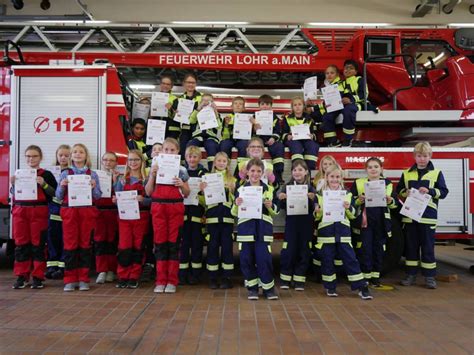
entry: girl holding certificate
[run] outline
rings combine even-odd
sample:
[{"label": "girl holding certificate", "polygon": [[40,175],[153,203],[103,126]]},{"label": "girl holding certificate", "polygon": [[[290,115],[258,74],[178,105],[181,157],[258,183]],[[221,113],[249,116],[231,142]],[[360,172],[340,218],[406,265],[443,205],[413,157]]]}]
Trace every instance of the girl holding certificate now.
[{"label": "girl holding certificate", "polygon": [[391,237],[391,223],[390,210],[398,208],[391,180],[383,178],[383,165],[381,159],[374,157],[370,157],[365,164],[365,168],[367,173],[367,178],[360,178],[355,181],[352,186],[351,191],[355,199],[355,203],[358,207],[360,212],[354,223],[353,231],[357,239],[356,247],[358,250],[358,255],[362,272],[366,280],[374,287],[381,287],[380,280],[380,274],[382,267],[386,241],[387,237]]},{"label": "girl holding certificate", "polygon": [[252,159],[260,159],[264,164],[264,172],[262,176],[262,180],[267,184],[273,185],[275,183],[276,177],[273,171],[273,165],[271,162],[264,160],[264,144],[262,139],[258,137],[254,137],[249,140],[247,147],[247,158],[242,158],[238,163],[238,176],[240,180],[239,185],[243,184],[247,178],[247,163]]},{"label": "girl holding certificate", "polygon": [[323,283],[328,297],[337,297],[338,295],[336,290],[337,280],[334,262],[337,252],[342,257],[344,268],[351,284],[351,290],[359,290],[359,296],[364,300],[369,300],[373,298],[370,293],[368,286],[361,272],[359,263],[357,259],[351,243],[351,235],[350,220],[355,218],[355,210],[352,199],[352,193],[344,191],[343,180],[343,171],[335,165],[327,170],[325,177],[326,181],[322,191],[322,195],[317,195],[318,201],[315,210],[315,219],[319,221],[318,230],[317,248],[320,249],[322,278]]},{"label": "girl holding certificate", "polygon": [[[145,191],[152,199],[151,209],[155,248],[157,278],[154,293],[175,293],[178,283],[179,261],[179,232],[183,225],[184,221],[184,209],[183,196],[187,197],[190,192],[188,182],[189,176],[185,168],[178,165],[176,172],[170,184],[161,183],[157,183],[157,179],[159,168],[158,163],[153,163],[150,171],[150,175],[145,187]],[[169,160],[175,157],[179,154],[179,145],[178,141],[172,138],[166,138],[163,143],[162,152],[157,158],[163,157],[162,161],[166,161],[167,155],[170,155]]]},{"label": "girl holding certificate", "polygon": [[52,173],[39,167],[43,156],[41,148],[35,145],[29,145],[25,151],[25,158],[28,169],[18,169],[10,179],[12,186],[11,190],[13,202],[12,213],[13,238],[16,246],[15,251],[14,274],[18,277],[12,288],[16,289],[24,289],[28,284],[30,276],[32,276],[31,289],[42,289],[45,276],[46,265],[45,254],[45,236],[48,226],[48,204],[54,195],[57,183]]},{"label": "girl holding certificate", "polygon": [[[128,191],[137,191],[136,199],[138,203],[139,214],[137,211],[138,220],[128,216],[121,216],[118,222],[119,236],[117,261],[118,259],[118,266],[117,273],[119,280],[116,286],[118,288],[129,288],[134,289],[138,287],[138,280],[141,274],[144,256],[143,249],[143,241],[145,236],[148,232],[150,215],[149,209],[151,202],[149,198],[146,198],[145,189],[146,182],[145,161],[140,151],[136,150],[131,150],[128,155],[127,163],[125,173],[123,177],[119,178],[115,185],[115,192]],[[117,198],[115,195],[112,200],[117,204]]]},{"label": "girl holding certificate", "polygon": [[311,258],[311,241],[313,233],[313,218],[315,194],[315,189],[311,186],[309,170],[304,160],[298,159],[293,161],[290,181],[282,189],[278,196],[280,203],[280,208],[286,210],[285,230],[285,234],[283,246],[281,253],[281,268],[280,266],[281,289],[289,289],[291,281],[294,281],[294,287],[296,291],[304,291],[306,279],[306,272],[310,264]]},{"label": "girl holding certificate", "polygon": [[[234,200],[234,192],[236,184],[236,180],[232,175],[230,171],[230,160],[226,153],[220,152],[216,154],[211,174],[220,173],[222,176],[225,194],[223,202],[209,204],[206,200],[206,225],[209,236],[207,251],[207,269],[209,273],[209,287],[212,289],[228,289],[233,287],[231,279],[234,267],[233,254],[233,240],[232,235],[234,223],[234,219],[231,212],[232,204]],[[207,182],[202,182],[200,186],[202,191],[206,194]],[[220,273],[222,277],[221,282],[219,287],[218,278]],[[218,191],[213,194],[217,195]]]},{"label": "girl holding certificate", "polygon": [[315,170],[319,146],[316,140],[316,126],[313,119],[308,114],[304,112],[305,109],[303,97],[294,97],[291,102],[292,112],[284,117],[283,122],[283,133],[282,138],[285,145],[289,147],[292,161],[298,159],[304,159],[307,165],[310,170]]},{"label": "girl holding certificate", "polygon": [[[91,235],[96,227],[96,221],[98,214],[97,208],[94,206],[94,202],[101,197],[100,182],[97,174],[91,170],[91,159],[87,147],[82,144],[75,144],[71,151],[71,164],[69,168],[61,173],[59,184],[56,190],[56,197],[64,202],[60,211],[63,222],[63,232],[65,267],[64,278],[64,292],[74,291],[77,286],[81,292],[89,290],[89,270],[91,262]],[[76,175],[80,179],[74,179]]]}]

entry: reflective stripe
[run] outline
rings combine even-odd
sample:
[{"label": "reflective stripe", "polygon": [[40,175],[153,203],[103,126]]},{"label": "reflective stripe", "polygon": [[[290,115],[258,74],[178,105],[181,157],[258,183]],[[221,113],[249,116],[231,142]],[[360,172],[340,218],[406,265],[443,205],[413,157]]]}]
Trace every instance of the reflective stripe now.
[{"label": "reflective stripe", "polygon": [[179,265],[179,269],[188,269],[189,267],[189,263],[180,263]]},{"label": "reflective stripe", "polygon": [[313,259],[313,264],[317,266],[321,266],[321,261],[316,259]]},{"label": "reflective stripe", "polygon": [[268,223],[272,225],[273,225],[273,221],[272,217],[271,217],[267,215],[263,214],[262,217],[263,220]]},{"label": "reflective stripe", "polygon": [[331,274],[333,275],[322,275],[322,280],[327,282],[331,282],[336,280],[336,274]]},{"label": "reflective stripe", "polygon": [[242,243],[238,243],[238,250],[241,251],[242,249]]},{"label": "reflective stripe", "polygon": [[191,263],[191,267],[194,269],[198,269],[202,268],[202,263]]},{"label": "reflective stripe", "polygon": [[228,264],[222,263],[221,265],[223,270],[233,270],[234,268],[234,264]]},{"label": "reflective stripe", "polygon": [[57,198],[58,197],[52,197],[52,202],[56,203],[57,204],[61,205],[63,201],[62,200]]},{"label": "reflective stripe", "polygon": [[267,248],[270,254],[271,254],[272,250],[270,245],[267,245]]},{"label": "reflective stripe", "polygon": [[211,224],[218,223],[218,218],[216,217],[212,217],[210,218],[206,218],[206,224]]},{"label": "reflective stripe", "polygon": [[392,233],[390,230],[387,234],[387,235],[390,239],[392,237]]},{"label": "reflective stripe", "polygon": [[367,279],[371,279],[372,277],[372,273],[363,273],[364,278]]},{"label": "reflective stripe", "polygon": [[383,251],[386,251],[386,246],[387,245],[383,244]]},{"label": "reflective stripe", "polygon": [[[426,218],[422,218],[418,223],[432,225],[436,226],[437,222],[437,219]],[[413,221],[412,219],[407,217],[403,217],[402,220],[403,223],[412,223]]]},{"label": "reflective stripe", "polygon": [[284,163],[284,159],[281,157],[277,157],[273,159],[272,160],[272,164],[274,165],[280,163]]},{"label": "reflective stripe", "polygon": [[247,222],[251,220],[252,219],[244,218],[239,218],[237,224],[239,225]]},{"label": "reflective stripe", "polygon": [[325,132],[324,134],[324,138],[329,138],[338,136],[336,134],[336,132],[332,131],[334,132]]},{"label": "reflective stripe", "polygon": [[334,259],[334,265],[338,266],[342,266],[343,265],[343,261],[339,259]]},{"label": "reflective stripe", "polygon": [[259,281],[258,278],[254,278],[256,279],[248,280],[246,282],[246,286],[249,287],[257,286]]},{"label": "reflective stripe", "polygon": [[303,159],[303,154],[292,154],[291,156],[291,160],[302,159]]},{"label": "reflective stripe", "polygon": [[313,247],[311,240],[309,243],[308,241],[308,245],[309,249],[312,249],[312,245]]},{"label": "reflective stripe", "polygon": [[62,218],[58,215],[51,214],[50,216],[50,220],[59,221],[57,222],[62,222]]},{"label": "reflective stripe", "polygon": [[292,278],[291,276],[280,273],[280,276],[281,280],[289,282],[291,282]]},{"label": "reflective stripe", "polygon": [[425,269],[435,269],[436,267],[436,262],[432,263],[427,263],[421,262],[421,267]]},{"label": "reflective stripe", "polygon": [[356,247],[357,249],[361,248],[363,243],[361,241],[356,243]]},{"label": "reflective stripe", "polygon": [[199,217],[192,216],[191,218],[191,222],[200,223],[202,222],[202,219]]},{"label": "reflective stripe", "polygon": [[335,243],[335,237],[324,237],[318,236],[318,243]]},{"label": "reflective stripe", "polygon": [[387,219],[391,219],[391,217],[390,213],[384,213],[384,217]]},{"label": "reflective stripe", "polygon": [[283,249],[287,249],[288,242],[287,244],[287,242],[283,242],[282,250]]},{"label": "reflective stripe", "polygon": [[434,198],[439,198],[441,194],[440,190],[438,188],[434,188],[435,192],[435,194]]},{"label": "reflective stripe", "polygon": [[264,236],[263,238],[264,242],[269,242],[269,243],[273,242],[274,238],[272,234],[271,236]]},{"label": "reflective stripe", "polygon": [[413,266],[415,267],[419,265],[419,261],[418,260],[414,261],[416,260],[405,260],[405,265],[408,266]]},{"label": "reflective stripe", "polygon": [[428,202],[428,207],[430,207],[436,210],[438,209],[436,204],[431,200]]},{"label": "reflective stripe", "polygon": [[225,223],[234,224],[234,220],[233,218],[225,217],[223,219],[224,224]]},{"label": "reflective stripe", "polygon": [[361,234],[361,233],[360,229],[356,228],[352,228],[352,232],[356,234]]},{"label": "reflective stripe", "polygon": [[57,266],[60,268],[65,268],[65,262],[63,262],[59,261]]},{"label": "reflective stripe", "polygon": [[341,237],[340,240],[342,243],[350,243],[352,242],[352,238],[350,237]]},{"label": "reflective stripe", "polygon": [[253,242],[254,240],[254,236],[252,235],[237,235],[237,241],[240,242]]},{"label": "reflective stripe", "polygon": [[58,265],[58,261],[47,261],[46,266],[49,267],[57,267]]},{"label": "reflective stripe", "polygon": [[374,272],[374,271],[371,273],[373,279],[374,278],[380,278],[380,273],[378,272]]},{"label": "reflective stripe", "polygon": [[306,282],[306,277],[304,276],[293,275],[293,280],[296,282]]},{"label": "reflective stripe", "polygon": [[317,157],[314,155],[304,155],[304,160],[315,161],[317,161]]},{"label": "reflective stripe", "polygon": [[262,287],[264,290],[268,290],[274,287],[274,283],[273,279],[270,283],[265,283],[261,282],[261,281],[260,279],[260,283]]},{"label": "reflective stripe", "polygon": [[358,273],[360,274],[351,275],[347,275],[348,279],[350,282],[359,281],[364,279],[364,275],[363,277],[362,273]]},{"label": "reflective stripe", "polygon": [[343,128],[343,133],[349,135],[353,135],[355,133],[355,129],[349,129]]},{"label": "reflective stripe", "polygon": [[207,264],[207,270],[212,271],[218,271],[219,269],[219,265],[215,265]]}]

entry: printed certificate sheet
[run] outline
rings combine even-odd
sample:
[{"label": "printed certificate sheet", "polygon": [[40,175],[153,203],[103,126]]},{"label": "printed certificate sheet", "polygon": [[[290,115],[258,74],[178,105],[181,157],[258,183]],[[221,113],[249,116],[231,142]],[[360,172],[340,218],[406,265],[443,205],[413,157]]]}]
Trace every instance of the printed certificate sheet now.
[{"label": "printed certificate sheet", "polygon": [[400,214],[410,218],[418,222],[420,222],[423,214],[427,206],[431,199],[431,197],[428,193],[424,194],[420,193],[418,189],[411,188],[410,193],[408,197],[403,205],[401,211],[400,209]]},{"label": "printed certificate sheet", "polygon": [[92,206],[92,196],[91,175],[68,175],[67,180],[68,178],[68,203],[69,207]]},{"label": "printed certificate sheet", "polygon": [[307,215],[309,211],[308,208],[308,185],[286,185],[287,204],[287,215]]},{"label": "printed certificate sheet", "polygon": [[202,177],[202,182],[208,183],[204,191],[205,200],[207,205],[221,203],[226,202],[226,197],[224,184],[224,180],[222,174],[218,173],[211,174],[207,174]]},{"label": "printed certificate sheet", "polygon": [[346,191],[340,190],[323,190],[323,215],[322,222],[339,222],[344,220],[345,215],[344,200],[345,202]]},{"label": "printed certificate sheet", "polygon": [[169,102],[169,93],[158,92],[154,92],[152,93],[151,102],[151,116],[164,117],[168,117],[168,110],[166,106]]},{"label": "printed certificate sheet", "polygon": [[116,192],[117,201],[117,205],[119,213],[119,218],[122,220],[136,220],[140,219],[139,203],[137,199],[137,190],[132,190],[130,191],[126,191]]},{"label": "printed certificate sheet", "polygon": [[37,192],[38,185],[36,180],[37,178],[37,169],[18,169],[15,173],[15,182],[14,186],[15,200],[21,201],[24,200],[37,200]]},{"label": "printed certificate sheet", "polygon": [[100,188],[102,192],[101,198],[111,198],[112,188],[112,173],[105,171],[99,170],[95,170],[98,176],[99,180]]},{"label": "printed certificate sheet", "polygon": [[191,205],[198,206],[199,204],[199,197],[198,195],[200,191],[200,187],[199,187],[202,180],[201,178],[195,177],[189,177],[188,182],[190,190],[190,194],[186,197],[184,199],[184,204],[187,205]]},{"label": "printed certificate sheet", "polygon": [[331,112],[339,110],[342,110],[344,106],[343,105],[341,95],[337,84],[332,84],[334,85],[329,85],[324,87],[321,89],[323,96],[324,101],[327,112]]},{"label": "printed certificate sheet", "polygon": [[238,218],[258,219],[262,219],[263,193],[263,186],[247,186],[239,188],[239,197],[243,198],[243,202],[238,208]]},{"label": "printed certificate sheet", "polygon": [[386,207],[387,205],[386,191],[385,180],[377,180],[375,181],[369,181],[365,183],[365,207]]},{"label": "printed certificate sheet", "polygon": [[256,111],[255,114],[255,118],[257,123],[261,125],[261,128],[257,129],[256,132],[257,135],[266,136],[272,135],[273,133],[273,111],[271,110],[263,110],[261,111]]},{"label": "printed certificate sheet", "polygon": [[139,118],[146,120],[148,119],[150,111],[150,105],[146,104],[136,103],[134,103],[132,111],[132,119]]},{"label": "printed certificate sheet", "polygon": [[178,101],[178,105],[176,113],[173,120],[184,124],[189,124],[190,122],[190,116],[194,110],[194,106],[195,104],[193,100],[183,99],[179,99]]},{"label": "printed certificate sheet", "polygon": [[156,179],[156,184],[174,185],[173,179],[179,176],[180,163],[180,159],[181,159],[180,155],[168,154],[160,154],[153,159],[152,165],[158,164],[158,169]]},{"label": "printed certificate sheet", "polygon": [[214,110],[210,105],[209,105],[205,107],[197,114],[197,118],[199,126],[201,131],[204,131],[210,129],[216,128],[219,126],[218,123],[215,111]]},{"label": "printed certificate sheet", "polygon": [[298,125],[289,127],[291,128],[292,139],[295,140],[302,140],[311,139],[312,137],[310,132],[310,128],[309,124],[302,124]]},{"label": "printed certificate sheet", "polygon": [[166,121],[162,120],[153,119],[149,119],[147,123],[147,127],[146,144],[148,145],[152,145],[155,143],[163,143],[163,142],[165,138],[166,130]]},{"label": "printed certificate sheet", "polygon": [[315,75],[314,77],[310,77],[305,80],[303,88],[304,94],[304,101],[311,100],[316,100],[317,98],[317,78]]},{"label": "printed certificate sheet", "polygon": [[251,116],[251,114],[248,114],[236,113],[234,117],[233,134],[233,138],[236,139],[248,140],[251,139],[252,129],[252,123],[250,122]]}]

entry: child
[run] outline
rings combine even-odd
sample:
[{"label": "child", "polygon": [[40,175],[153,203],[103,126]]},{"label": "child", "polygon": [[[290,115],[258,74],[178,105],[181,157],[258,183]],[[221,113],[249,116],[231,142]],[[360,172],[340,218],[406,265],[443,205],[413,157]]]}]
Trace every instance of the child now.
[{"label": "child", "polygon": [[315,194],[315,190],[310,183],[310,174],[307,166],[304,160],[300,159],[293,160],[291,172],[292,177],[286,186],[284,186],[278,196],[280,202],[280,206],[283,210],[287,208],[287,191],[286,187],[291,185],[306,185],[308,188],[308,212],[303,215],[286,215],[285,226],[285,237],[281,254],[281,268],[280,272],[281,284],[280,289],[289,289],[292,279],[296,291],[304,291],[306,279],[306,273],[310,264],[311,258],[311,243],[313,231],[313,218]]},{"label": "child", "polygon": [[48,204],[54,195],[57,183],[52,173],[39,167],[43,157],[41,148],[35,145],[29,145],[25,151],[25,158],[28,168],[36,170],[37,196],[36,200],[16,200],[14,185],[15,185],[15,175],[11,176],[10,181],[12,185],[11,191],[13,199],[12,215],[13,231],[13,238],[16,246],[15,251],[14,273],[18,278],[11,288],[15,289],[22,289],[27,286],[31,275],[33,279],[31,286],[32,289],[42,289],[45,276],[46,263],[45,256],[45,236],[48,226]]},{"label": "child", "polygon": [[[102,197],[95,202],[99,212],[98,217],[98,222],[94,234],[95,260],[97,276],[96,281],[97,284],[103,284],[106,282],[113,282],[115,279],[115,274],[117,270],[117,236],[118,228],[117,221],[118,215],[116,206],[113,202],[111,197]],[[112,197],[114,193],[113,186],[116,182],[119,172],[115,170],[118,163],[118,156],[113,152],[106,152],[102,157],[101,165],[103,170],[111,174],[112,182]]]},{"label": "child", "polygon": [[[203,233],[204,201],[202,194],[199,198],[198,205],[185,205],[184,225],[182,231],[182,235],[180,253],[180,264],[179,279],[181,284],[187,284],[194,285],[198,283],[202,271],[204,238]],[[185,154],[186,166],[188,174],[190,178],[201,178],[207,171],[200,163],[202,156],[200,148],[196,146],[188,146]]]},{"label": "child", "polygon": [[141,151],[147,161],[150,160],[150,153],[151,147],[146,144],[146,132],[147,126],[146,121],[140,118],[135,118],[132,123],[132,135],[128,139],[127,145],[129,150],[137,150]]},{"label": "child", "polygon": [[238,151],[238,163],[245,159],[246,155],[246,149],[249,141],[240,139],[233,139],[233,134],[234,118],[237,113],[243,113],[245,109],[245,100],[242,96],[237,96],[232,99],[232,113],[224,118],[222,130],[222,136],[220,146],[220,150],[226,153],[231,158],[232,148],[236,147]]},{"label": "child", "polygon": [[[128,155],[127,164],[124,176],[118,179],[114,188],[116,192],[137,190],[137,199],[139,203],[140,213],[140,218],[136,220],[129,220],[119,219],[118,225],[119,231],[118,253],[117,257],[118,263],[118,267],[117,272],[119,280],[116,286],[118,288],[129,288],[134,289],[138,287],[138,280],[141,274],[144,255],[143,252],[143,245],[144,237],[148,232],[150,215],[149,208],[151,201],[145,195],[146,176],[145,169],[145,161],[140,151],[136,150],[131,150]],[[117,202],[117,198],[114,196],[112,201]]]},{"label": "child", "polygon": [[[102,196],[98,175],[90,169],[91,165],[91,159],[87,147],[82,144],[76,144],[72,147],[71,156],[71,164],[69,168],[61,173],[59,185],[56,190],[56,197],[64,202],[61,211],[61,217],[63,221],[63,235],[65,264],[64,283],[64,292],[72,292],[78,286],[80,291],[85,291],[89,290],[89,270],[91,262],[91,236],[96,226],[96,221],[98,213],[97,209],[93,203]],[[91,185],[93,206],[70,207],[68,204],[68,175],[85,175],[91,175]]]},{"label": "child", "polygon": [[204,131],[200,130],[199,124],[196,124],[194,132],[192,134],[192,139],[188,142],[187,146],[196,146],[200,147],[204,146],[207,156],[208,168],[211,169],[213,165],[214,158],[216,154],[219,150],[219,141],[220,139],[218,134],[221,128],[221,120],[215,104],[213,101],[213,96],[210,94],[203,94],[200,102],[198,106],[197,111],[199,112],[206,107],[210,106],[213,110],[216,116],[217,121],[219,126],[216,128],[208,129]]},{"label": "child", "polygon": [[[316,220],[320,222],[318,226],[318,243],[317,248],[320,249],[322,277],[323,284],[329,297],[337,297],[336,286],[337,279],[334,261],[337,252],[341,255],[346,273],[351,284],[351,290],[359,290],[359,296],[364,300],[368,300],[373,298],[371,295],[366,282],[360,270],[360,267],[351,243],[351,231],[349,219],[354,219],[355,208],[352,205],[352,194],[347,192],[344,203],[345,213],[344,221],[338,222],[327,222],[323,221],[324,209],[324,195],[317,195],[318,199],[318,204],[315,209],[315,214]],[[326,182],[322,190],[344,191],[342,170],[336,166],[333,166],[327,170],[325,177]]]},{"label": "child", "polygon": [[[206,225],[209,236],[207,251],[207,269],[209,273],[209,287],[216,290],[219,286],[218,279],[220,264],[222,269],[222,278],[220,286],[221,289],[228,289],[233,287],[231,279],[234,267],[233,254],[233,240],[232,235],[234,223],[234,219],[231,212],[232,204],[234,200],[234,193],[236,181],[230,171],[230,160],[224,152],[219,152],[216,156],[212,170],[212,173],[220,172],[223,176],[226,196],[226,202],[217,204],[206,205]],[[201,187],[202,192],[205,189],[206,183],[202,182]],[[221,255],[219,258],[219,249],[221,249]]]},{"label": "child", "polygon": [[[283,143],[280,142],[281,134],[281,129],[280,120],[276,114],[274,114],[273,123],[273,134],[270,136],[263,136],[259,137],[263,140],[265,146],[267,146],[272,159],[276,181],[278,183],[283,182],[282,175],[284,167],[284,148]],[[271,96],[267,95],[263,95],[259,97],[258,104],[260,110],[272,110],[273,100]],[[256,121],[254,117],[252,121],[255,130],[261,127]]]},{"label": "child", "polygon": [[257,137],[252,137],[249,142],[246,150],[247,152],[247,157],[241,160],[238,165],[238,169],[239,185],[244,183],[247,178],[247,164],[249,160],[256,158],[261,160],[264,164],[265,169],[263,174],[262,179],[264,183],[273,185],[275,181],[275,176],[273,172],[273,164],[264,160],[264,144],[261,138]]},{"label": "child", "polygon": [[[390,180],[383,178],[383,165],[381,160],[375,157],[371,157],[366,161],[365,166],[367,173],[367,178],[358,178],[352,185],[351,192],[355,199],[355,204],[359,207],[361,212],[354,222],[353,233],[359,236],[357,238],[361,244],[355,247],[359,249],[358,253],[361,269],[365,279],[374,287],[381,287],[380,278],[386,241],[386,237],[391,237],[391,224],[390,209],[397,208],[396,198],[392,198],[393,186]],[[384,180],[387,202],[385,207],[365,207],[365,183],[369,181]]]},{"label": "child", "polygon": [[[304,159],[307,165],[310,170],[315,170],[319,146],[316,142],[316,127],[312,118],[304,112],[304,101],[302,97],[294,97],[291,102],[292,112],[284,117],[283,122],[284,123],[282,139],[289,148],[290,150],[292,160],[299,159]],[[291,127],[300,125],[305,124],[309,125],[309,135],[306,139],[298,140],[294,140],[291,131]]]},{"label": "child", "polygon": [[[62,201],[53,196],[48,205],[49,211],[48,231],[47,240],[48,253],[47,268],[45,275],[46,278],[51,279],[62,279],[64,274],[63,236],[62,229],[62,220],[60,214],[60,210]],[[56,158],[55,166],[60,166],[61,172],[68,168],[70,159],[70,155],[71,149],[69,145],[60,145],[57,149],[55,154]]]},{"label": "child", "polygon": [[[158,164],[153,164],[150,171],[150,175],[145,187],[146,194],[152,198],[151,210],[154,233],[155,252],[157,277],[156,282],[155,293],[175,293],[178,283],[179,261],[179,230],[182,228],[184,220],[184,211],[183,196],[187,197],[190,191],[189,186],[187,181],[189,177],[185,168],[180,167],[178,176],[173,179],[174,185],[156,184],[156,178],[158,170]],[[163,144],[163,149],[162,154],[170,154],[175,155],[179,154],[179,144],[174,138],[166,138]]]},{"label": "child", "polygon": [[[259,282],[261,283],[265,297],[269,300],[275,300],[279,298],[275,292],[271,249],[270,244],[273,240],[273,217],[278,214],[278,206],[273,200],[273,188],[260,181],[264,172],[264,163],[259,159],[251,159],[247,165],[248,177],[249,181],[244,184],[244,187],[249,186],[263,186],[262,219],[252,219],[238,218],[237,235],[237,240],[239,244],[241,269],[247,286],[249,300],[258,300],[258,290]],[[236,193],[235,203],[232,208],[232,212],[234,216],[238,216],[238,208],[244,201],[239,195],[242,188],[241,186]]]},{"label": "child", "polygon": [[406,245],[405,249],[406,265],[406,278],[400,282],[405,286],[410,286],[415,284],[417,271],[420,260],[419,256],[421,250],[421,270],[422,274],[425,278],[425,286],[430,289],[435,289],[437,286],[435,278],[436,274],[436,262],[434,253],[435,235],[437,220],[437,210],[439,199],[444,199],[449,192],[443,175],[439,169],[435,169],[431,161],[432,153],[432,148],[428,142],[419,142],[414,149],[414,157],[415,163],[411,168],[404,171],[403,172],[397,187],[397,192],[400,197],[404,199],[408,196],[411,188],[418,189],[420,193],[424,194],[428,193],[432,198],[423,214],[420,222],[417,222],[407,217],[403,217],[402,220],[406,234]]},{"label": "child", "polygon": [[151,118],[166,121],[166,128],[165,137],[171,137],[179,140],[180,131],[181,133],[180,123],[173,120],[173,117],[171,108],[176,98],[176,97],[172,92],[174,81],[172,75],[165,74],[160,77],[160,85],[159,90],[163,93],[168,93],[169,95],[168,103],[165,105],[168,110],[168,117],[162,117],[156,116]]}]

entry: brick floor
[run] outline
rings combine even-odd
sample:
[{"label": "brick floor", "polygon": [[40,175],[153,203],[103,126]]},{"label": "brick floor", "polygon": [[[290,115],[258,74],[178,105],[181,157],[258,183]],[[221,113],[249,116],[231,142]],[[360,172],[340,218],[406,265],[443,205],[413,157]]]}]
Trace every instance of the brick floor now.
[{"label": "brick floor", "polygon": [[[474,354],[474,276],[441,264],[441,273],[457,272],[460,280],[454,283],[440,283],[437,290],[427,290],[420,286],[407,288],[397,287],[394,291],[374,292],[375,300],[363,302],[343,282],[338,289],[341,297],[329,299],[325,296],[321,285],[309,282],[305,292],[279,291],[280,300],[251,302],[246,299],[246,291],[242,286],[225,291],[208,289],[205,285],[179,287],[176,295],[152,294],[153,285],[148,283],[135,290],[118,290],[111,284],[93,286],[89,292],[63,293],[61,281],[48,281],[44,290],[12,290],[11,285],[14,280],[11,270],[0,269],[0,353],[43,353],[47,354],[72,353],[101,354],[105,353],[216,354],[397,354]],[[387,283],[396,283],[403,274],[397,270],[383,279]]]}]

